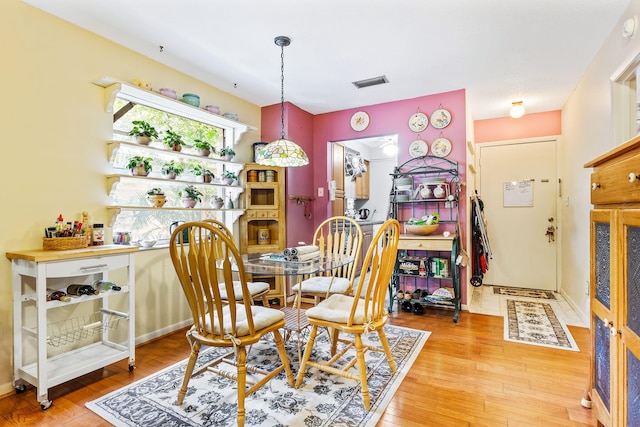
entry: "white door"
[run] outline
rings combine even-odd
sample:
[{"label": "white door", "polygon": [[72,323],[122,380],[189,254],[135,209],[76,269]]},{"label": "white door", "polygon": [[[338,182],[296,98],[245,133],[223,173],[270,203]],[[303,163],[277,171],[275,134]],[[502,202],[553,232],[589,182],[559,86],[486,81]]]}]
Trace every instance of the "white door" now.
[{"label": "white door", "polygon": [[483,284],[557,291],[556,267],[557,261],[557,207],[558,188],[556,154],[556,139],[540,141],[497,145],[479,144],[480,197],[484,203],[484,213],[487,224],[487,233],[493,257],[483,278]]}]

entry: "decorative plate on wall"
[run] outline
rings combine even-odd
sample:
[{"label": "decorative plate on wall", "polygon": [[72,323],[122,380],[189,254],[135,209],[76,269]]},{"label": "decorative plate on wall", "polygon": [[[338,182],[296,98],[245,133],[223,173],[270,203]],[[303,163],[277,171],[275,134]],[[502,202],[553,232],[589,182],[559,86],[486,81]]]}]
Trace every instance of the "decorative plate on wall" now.
[{"label": "decorative plate on wall", "polygon": [[452,145],[450,141],[446,138],[440,137],[432,142],[431,146],[431,150],[433,155],[439,157],[445,157],[450,153],[452,149]]},{"label": "decorative plate on wall", "polygon": [[412,115],[409,119],[408,124],[410,129],[414,132],[420,132],[427,128],[429,123],[429,119],[427,115],[423,113],[419,112]]},{"label": "decorative plate on wall", "polygon": [[432,114],[431,119],[431,124],[434,128],[438,129],[442,129],[446,127],[450,124],[451,120],[451,115],[449,111],[445,109],[438,109]]},{"label": "decorative plate on wall", "polygon": [[409,147],[409,153],[412,158],[415,158],[423,156],[427,154],[429,149],[428,146],[427,142],[419,139],[412,142]]},{"label": "decorative plate on wall", "polygon": [[359,111],[354,113],[351,119],[350,123],[353,130],[358,131],[362,131],[367,128],[370,121],[369,117],[367,113],[363,111]]}]

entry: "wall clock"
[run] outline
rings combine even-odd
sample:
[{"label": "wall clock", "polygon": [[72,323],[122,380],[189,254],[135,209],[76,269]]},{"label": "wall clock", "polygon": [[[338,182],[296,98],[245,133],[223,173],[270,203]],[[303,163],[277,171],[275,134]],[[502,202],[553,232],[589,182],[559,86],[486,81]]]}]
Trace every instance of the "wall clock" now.
[{"label": "wall clock", "polygon": [[409,147],[409,153],[412,158],[416,158],[419,157],[424,156],[428,153],[429,147],[428,149],[428,144],[423,140],[418,139],[412,142]]},{"label": "wall clock", "polygon": [[427,128],[429,124],[429,119],[427,115],[423,113],[419,112],[412,115],[409,119],[408,124],[410,129],[414,132],[420,132]]},{"label": "wall clock", "polygon": [[351,119],[350,123],[353,130],[358,131],[362,131],[367,128],[370,121],[369,117],[367,113],[363,111],[359,111],[354,113]]}]

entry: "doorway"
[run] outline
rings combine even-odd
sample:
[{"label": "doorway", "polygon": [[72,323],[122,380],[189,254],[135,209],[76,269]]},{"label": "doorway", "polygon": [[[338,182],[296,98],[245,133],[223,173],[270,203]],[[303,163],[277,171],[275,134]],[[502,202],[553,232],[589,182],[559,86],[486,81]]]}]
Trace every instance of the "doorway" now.
[{"label": "doorway", "polygon": [[557,138],[546,139],[479,144],[479,190],[483,201],[488,234],[493,256],[483,280],[484,285],[492,285],[557,291],[557,255],[558,227],[557,208],[559,188],[557,176]]}]

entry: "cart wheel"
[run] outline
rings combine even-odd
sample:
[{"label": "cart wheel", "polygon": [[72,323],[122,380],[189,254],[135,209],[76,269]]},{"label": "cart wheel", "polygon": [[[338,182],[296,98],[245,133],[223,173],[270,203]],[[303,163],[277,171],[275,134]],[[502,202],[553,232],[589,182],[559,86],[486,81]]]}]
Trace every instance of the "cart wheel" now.
[{"label": "cart wheel", "polygon": [[135,365],[131,364],[129,366],[129,372],[133,372],[134,368],[135,370]]},{"label": "cart wheel", "polygon": [[52,401],[50,400],[46,400],[48,401],[41,402],[41,404],[40,405],[42,410],[46,410],[50,408],[52,405]]},{"label": "cart wheel", "polygon": [[26,385],[21,383],[15,386],[15,390],[17,394],[20,394],[25,392],[27,388]]},{"label": "cart wheel", "polygon": [[479,287],[482,286],[482,278],[478,276],[472,276],[470,280],[470,284],[475,287]]}]

